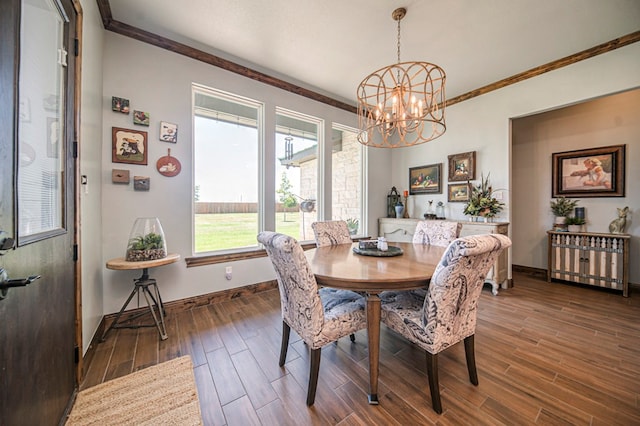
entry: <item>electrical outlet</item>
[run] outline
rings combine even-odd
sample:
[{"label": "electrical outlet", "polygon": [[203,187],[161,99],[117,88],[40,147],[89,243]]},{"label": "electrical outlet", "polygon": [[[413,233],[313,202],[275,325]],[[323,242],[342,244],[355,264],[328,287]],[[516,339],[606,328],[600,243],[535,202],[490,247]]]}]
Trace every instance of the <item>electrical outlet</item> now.
[{"label": "electrical outlet", "polygon": [[231,280],[232,278],[232,268],[231,266],[227,266],[225,269],[225,277],[227,280]]},{"label": "electrical outlet", "polygon": [[503,199],[503,195],[502,191],[496,191],[493,195],[496,200],[501,200]]}]

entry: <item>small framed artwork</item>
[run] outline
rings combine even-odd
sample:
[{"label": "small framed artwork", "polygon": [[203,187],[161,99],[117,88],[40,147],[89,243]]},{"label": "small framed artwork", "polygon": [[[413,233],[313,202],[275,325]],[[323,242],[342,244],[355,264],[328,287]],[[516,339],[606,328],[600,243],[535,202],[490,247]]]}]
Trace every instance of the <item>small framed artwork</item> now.
[{"label": "small framed artwork", "polygon": [[116,127],[112,127],[112,162],[117,163],[125,163],[132,164],[147,165],[147,132],[129,129],[120,128]]},{"label": "small framed artwork", "polygon": [[441,178],[441,173],[442,163],[411,168],[409,169],[410,191],[410,195],[425,194],[437,194],[442,193]]},{"label": "small framed artwork", "polygon": [[149,191],[150,187],[150,177],[142,176],[134,176],[134,190],[139,191]]},{"label": "small framed artwork", "polygon": [[625,157],[626,145],[614,145],[605,147],[562,152],[552,154],[552,197],[578,197],[582,198],[589,197],[625,197]]},{"label": "small framed artwork", "polygon": [[448,181],[463,181],[474,180],[475,178],[476,151],[472,151],[448,156]]},{"label": "small framed artwork", "polygon": [[136,124],[145,126],[149,126],[150,120],[150,116],[148,112],[134,110],[133,117],[133,123]]},{"label": "small framed artwork", "polygon": [[117,169],[112,169],[112,181],[113,183],[122,184],[129,184],[130,180],[130,174],[129,170]]},{"label": "small framed artwork", "polygon": [[177,124],[167,123],[169,122],[160,121],[160,130],[159,137],[160,141],[175,143],[177,143],[178,128]]},{"label": "small framed artwork", "polygon": [[118,97],[112,97],[112,110],[116,112],[120,112],[125,114],[129,114],[129,100],[127,99],[122,98]]},{"label": "small framed artwork", "polygon": [[448,184],[448,202],[465,202],[469,201],[471,190],[471,184],[467,182],[468,183],[464,183]]}]

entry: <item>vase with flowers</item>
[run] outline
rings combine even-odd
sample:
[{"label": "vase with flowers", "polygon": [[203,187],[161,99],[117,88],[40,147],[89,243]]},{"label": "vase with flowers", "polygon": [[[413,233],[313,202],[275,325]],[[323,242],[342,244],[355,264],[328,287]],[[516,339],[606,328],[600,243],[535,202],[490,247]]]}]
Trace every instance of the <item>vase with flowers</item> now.
[{"label": "vase with flowers", "polygon": [[489,173],[486,179],[481,174],[481,182],[478,184],[473,186],[470,195],[469,200],[464,209],[464,214],[474,217],[483,217],[486,221],[495,217],[504,208],[504,204],[498,200],[493,196],[494,191],[489,182]]}]

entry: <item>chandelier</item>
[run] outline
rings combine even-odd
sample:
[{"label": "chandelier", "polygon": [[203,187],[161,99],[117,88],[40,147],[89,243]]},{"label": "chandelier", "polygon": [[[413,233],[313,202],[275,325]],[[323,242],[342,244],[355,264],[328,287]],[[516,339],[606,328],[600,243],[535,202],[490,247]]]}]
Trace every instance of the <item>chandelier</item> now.
[{"label": "chandelier", "polygon": [[406,14],[406,8],[398,8],[392,12],[392,17],[397,23],[397,63],[378,70],[366,77],[360,84],[357,91],[359,127],[358,142],[368,146],[387,148],[394,148],[412,146],[430,141],[442,135],[446,129],[444,109],[445,105],[445,71],[435,64],[424,62],[400,62],[400,22]]}]

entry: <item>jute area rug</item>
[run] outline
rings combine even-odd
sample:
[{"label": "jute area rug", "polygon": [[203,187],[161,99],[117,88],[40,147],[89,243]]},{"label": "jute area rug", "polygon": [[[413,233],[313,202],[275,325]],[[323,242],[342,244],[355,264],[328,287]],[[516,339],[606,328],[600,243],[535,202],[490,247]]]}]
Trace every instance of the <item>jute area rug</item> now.
[{"label": "jute area rug", "polygon": [[92,387],[79,392],[66,424],[68,426],[95,425],[201,425],[202,421],[191,359],[186,355]]}]

